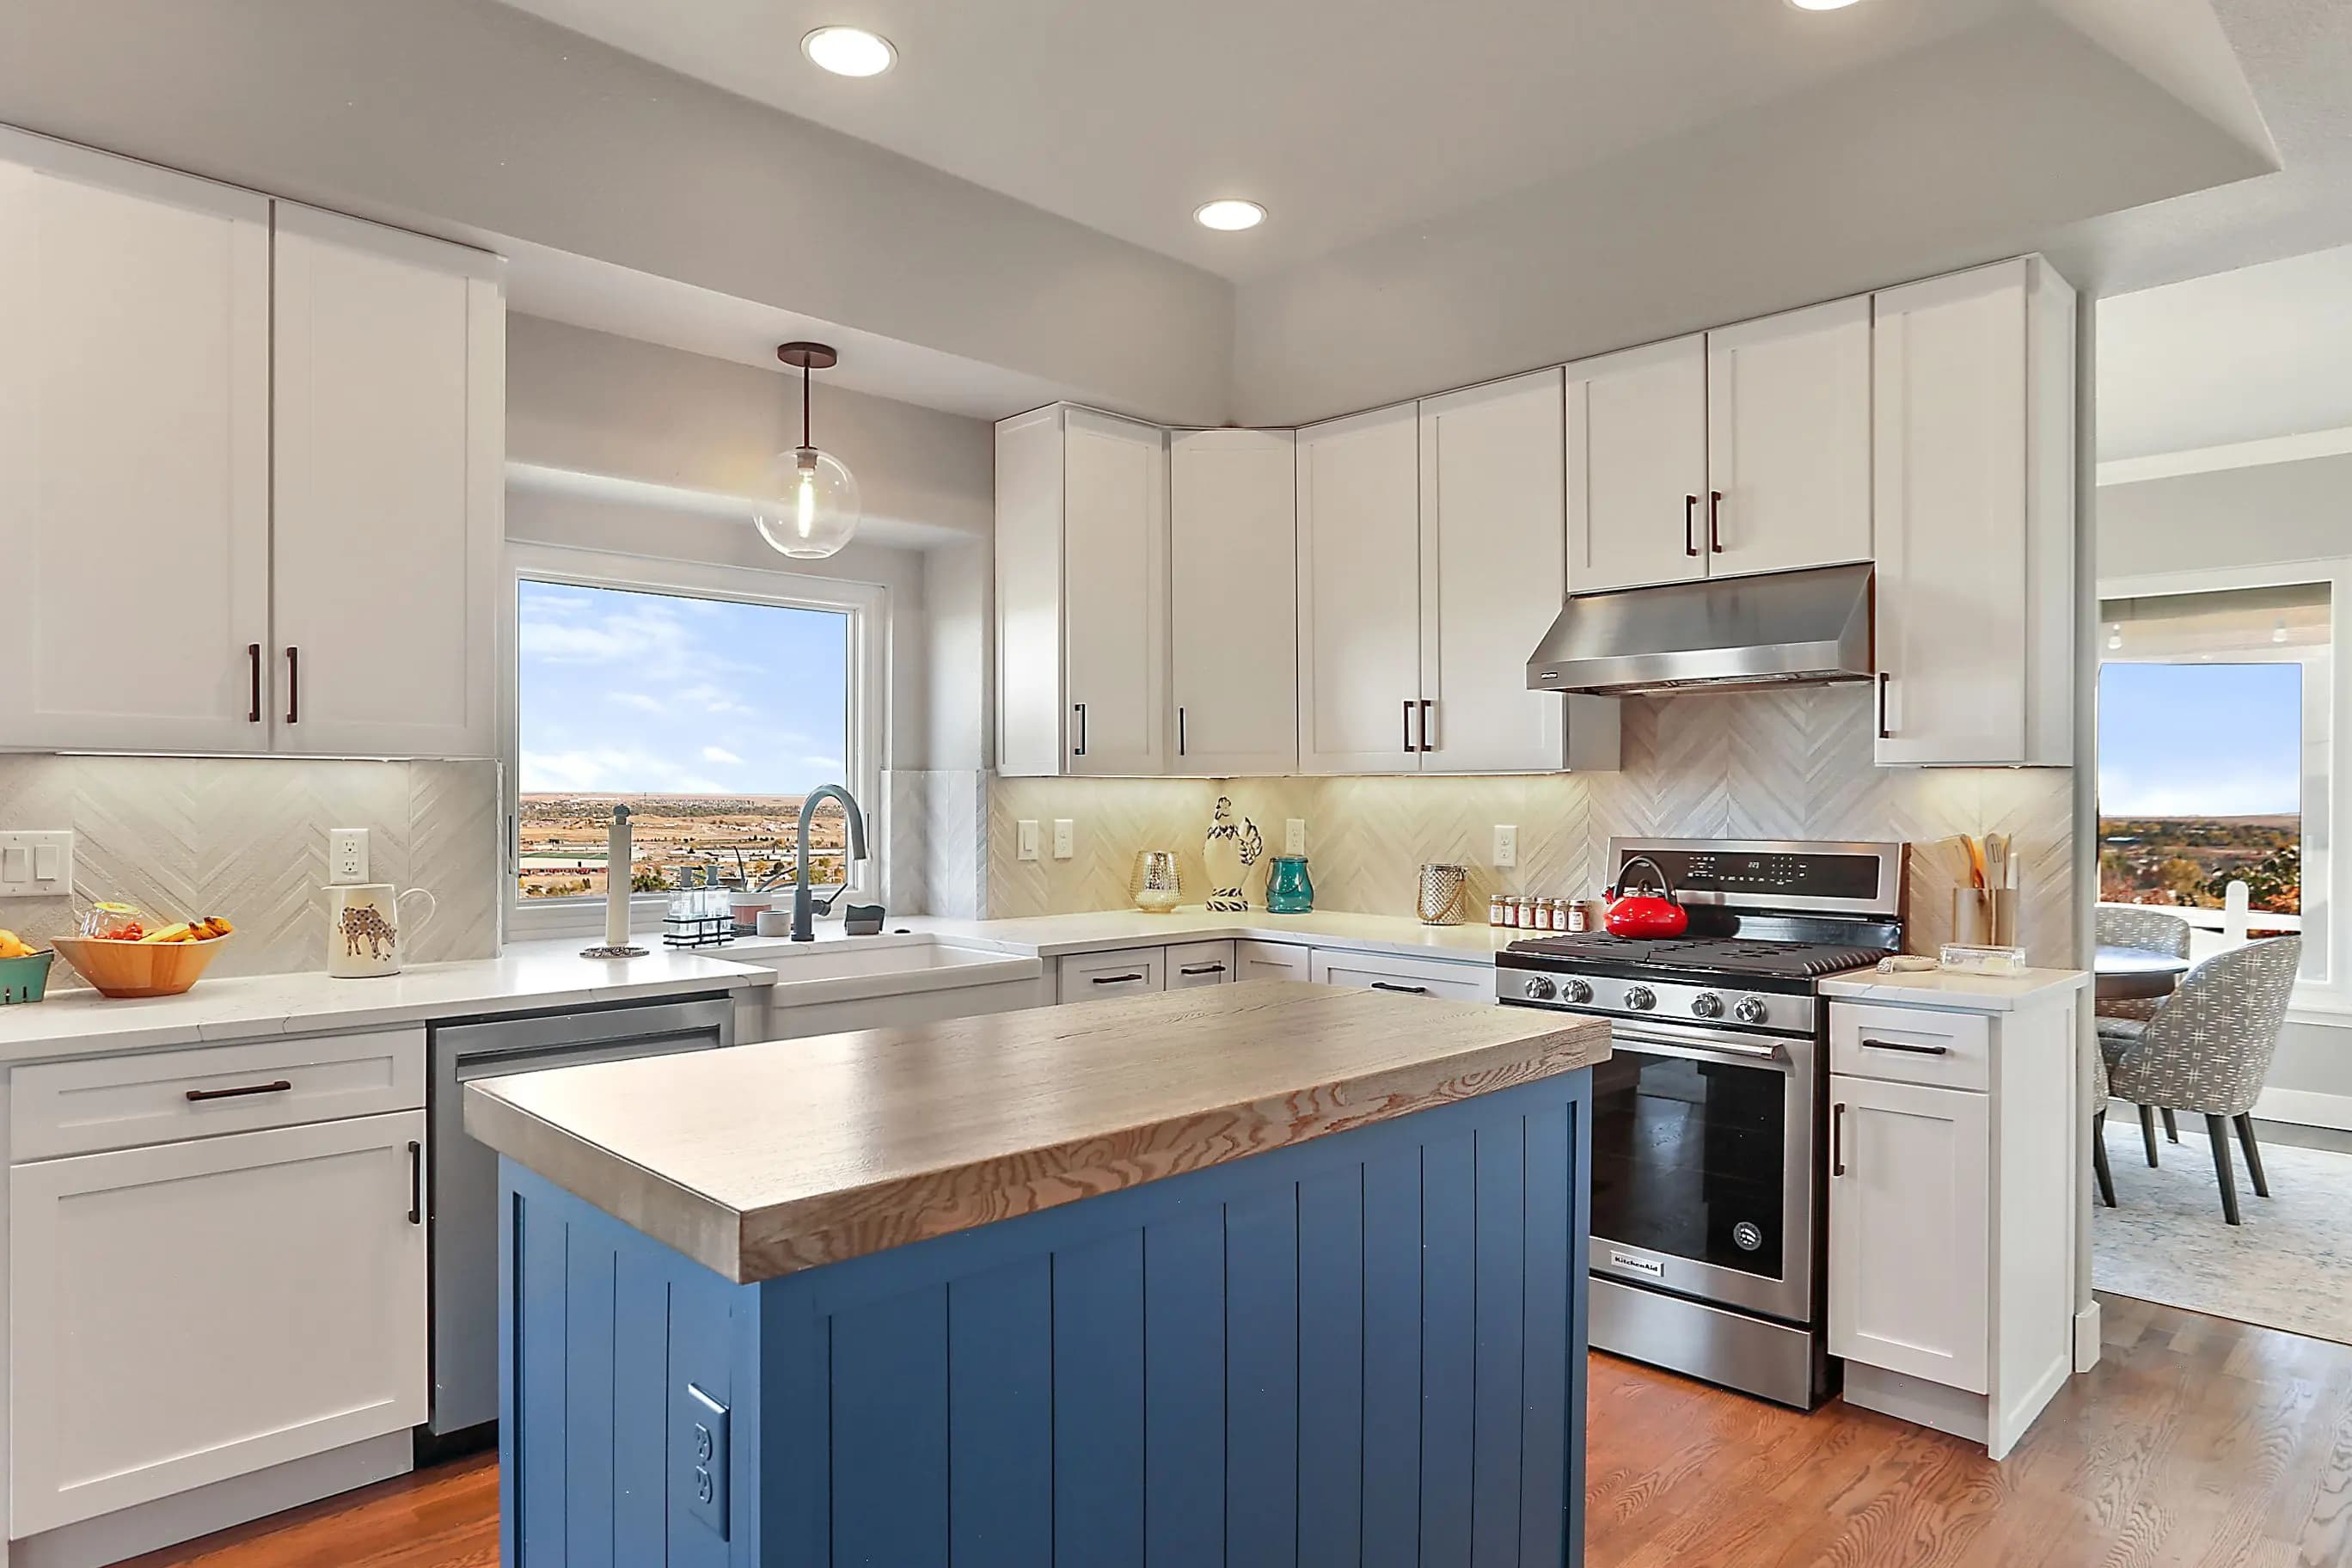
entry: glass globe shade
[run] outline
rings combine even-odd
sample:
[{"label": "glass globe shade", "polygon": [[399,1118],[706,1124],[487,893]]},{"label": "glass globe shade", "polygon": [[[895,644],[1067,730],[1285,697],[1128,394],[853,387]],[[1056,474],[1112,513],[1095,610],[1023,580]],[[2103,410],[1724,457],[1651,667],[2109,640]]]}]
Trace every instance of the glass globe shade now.
[{"label": "glass globe shade", "polygon": [[804,447],[781,453],[771,469],[771,496],[754,510],[753,521],[765,541],[782,553],[794,558],[819,559],[834,555],[854,537],[861,519],[858,483],[840,459],[815,448]]}]

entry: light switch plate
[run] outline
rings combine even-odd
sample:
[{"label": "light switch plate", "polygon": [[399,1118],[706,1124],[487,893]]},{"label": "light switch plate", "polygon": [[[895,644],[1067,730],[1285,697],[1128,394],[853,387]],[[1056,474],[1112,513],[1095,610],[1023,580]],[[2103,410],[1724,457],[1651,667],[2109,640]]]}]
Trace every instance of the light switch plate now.
[{"label": "light switch plate", "polygon": [[1286,820],[1283,854],[1301,857],[1307,853],[1307,826],[1304,819],[1291,818]]},{"label": "light switch plate", "polygon": [[74,834],[69,830],[0,831],[0,897],[65,897],[72,891],[74,872]]},{"label": "light switch plate", "polygon": [[1496,868],[1515,868],[1517,860],[1517,825],[1496,825],[1493,829],[1493,837],[1491,863]]},{"label": "light switch plate", "polygon": [[674,1441],[677,1446],[673,1470],[677,1503],[682,1503],[686,1512],[709,1528],[723,1541],[729,1539],[730,1410],[694,1384],[687,1383],[677,1396],[673,1421]]},{"label": "light switch plate", "polygon": [[1057,859],[1070,859],[1075,854],[1075,825],[1073,819],[1055,819],[1054,823],[1054,857]]},{"label": "light switch plate", "polygon": [[330,861],[328,879],[331,884],[344,885],[363,883],[369,880],[369,834],[365,828],[331,828],[330,833]]},{"label": "light switch plate", "polygon": [[1039,858],[1039,823],[1034,819],[1022,819],[1017,822],[1016,857],[1019,861],[1033,862]]}]

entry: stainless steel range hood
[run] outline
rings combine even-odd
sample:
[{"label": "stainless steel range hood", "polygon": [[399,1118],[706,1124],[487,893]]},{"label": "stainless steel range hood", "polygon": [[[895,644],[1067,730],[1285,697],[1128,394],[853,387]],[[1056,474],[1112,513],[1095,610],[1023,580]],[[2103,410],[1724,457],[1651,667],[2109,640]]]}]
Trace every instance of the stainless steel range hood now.
[{"label": "stainless steel range hood", "polygon": [[1596,593],[1570,598],[1527,666],[1529,689],[1622,696],[1704,689],[1731,690],[1783,685],[1863,681],[1873,679],[1871,566],[1864,563]]}]

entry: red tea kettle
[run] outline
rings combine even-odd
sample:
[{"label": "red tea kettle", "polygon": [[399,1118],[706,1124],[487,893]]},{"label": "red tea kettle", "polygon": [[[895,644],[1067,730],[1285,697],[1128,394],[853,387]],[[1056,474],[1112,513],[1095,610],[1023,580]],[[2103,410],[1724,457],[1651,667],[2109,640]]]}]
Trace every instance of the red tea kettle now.
[{"label": "red tea kettle", "polygon": [[[1617,885],[1604,889],[1607,901],[1602,925],[1609,933],[1622,938],[1670,938],[1683,935],[1689,924],[1686,909],[1675,900],[1670,882],[1662,868],[1647,855],[1629,856],[1619,868]],[[1627,875],[1636,866],[1645,867],[1655,879],[1658,892],[1628,895],[1623,890]]]}]

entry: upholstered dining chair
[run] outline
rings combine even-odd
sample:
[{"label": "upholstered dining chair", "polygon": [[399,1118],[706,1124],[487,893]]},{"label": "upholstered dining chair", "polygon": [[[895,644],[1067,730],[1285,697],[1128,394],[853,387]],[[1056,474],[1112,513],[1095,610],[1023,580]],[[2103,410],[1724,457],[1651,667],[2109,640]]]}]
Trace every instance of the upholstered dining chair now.
[{"label": "upholstered dining chair", "polygon": [[[2095,909],[2095,942],[2098,947],[2118,947],[2185,959],[2189,955],[2193,930],[2184,918],[2149,906],[2100,906]],[[2162,997],[2101,999],[2094,1004],[2099,1020],[2117,1018],[2145,1022],[2161,1003]],[[2157,1164],[2154,1123],[2156,1108],[2140,1107],[2140,1121],[2150,1165]],[[2165,1132],[2171,1143],[2180,1142],[2175,1112],[2168,1107],[2161,1111]]]},{"label": "upholstered dining chair", "polygon": [[2270,1068],[2300,958],[2301,937],[2284,935],[2229,949],[2191,966],[2179,987],[2147,1020],[2100,1019],[2097,1032],[2113,1095],[2141,1106],[2151,1165],[2157,1152],[2145,1113],[2149,1106],[2205,1116],[2226,1220],[2234,1226],[2242,1219],[2229,1145],[2233,1122],[2256,1195],[2270,1195],[2250,1114]]}]

